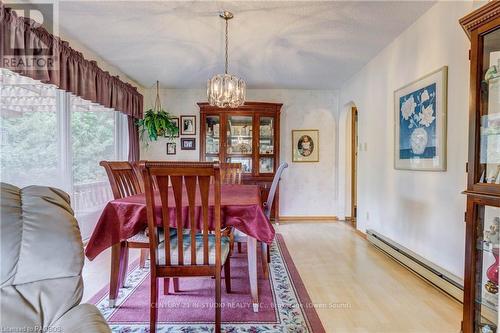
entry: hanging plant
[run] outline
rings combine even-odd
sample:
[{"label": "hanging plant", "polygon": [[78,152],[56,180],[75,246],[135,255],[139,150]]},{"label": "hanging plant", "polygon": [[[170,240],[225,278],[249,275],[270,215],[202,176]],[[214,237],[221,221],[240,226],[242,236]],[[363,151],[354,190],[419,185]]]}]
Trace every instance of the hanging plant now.
[{"label": "hanging plant", "polygon": [[[174,120],[169,113],[162,109],[159,94],[159,83],[157,80],[157,93],[154,108],[147,110],[144,115],[144,118],[137,121],[137,124],[139,128],[140,136],[141,140],[149,144],[149,141],[157,141],[158,137],[165,137],[172,138],[177,136],[179,129]],[[148,141],[145,137],[145,132],[147,132]]]}]

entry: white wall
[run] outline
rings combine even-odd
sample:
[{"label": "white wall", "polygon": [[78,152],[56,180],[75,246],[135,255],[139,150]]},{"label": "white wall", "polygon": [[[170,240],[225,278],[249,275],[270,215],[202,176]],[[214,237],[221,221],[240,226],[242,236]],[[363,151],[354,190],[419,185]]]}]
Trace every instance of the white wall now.
[{"label": "white wall", "polygon": [[[461,194],[466,185],[465,163],[467,159],[469,62],[468,57],[469,42],[458,22],[459,18],[470,12],[479,5],[471,2],[439,2],[427,12],[388,46],[341,88],[340,97],[341,107],[353,101],[359,110],[359,140],[362,145],[367,144],[367,149],[359,151],[358,204],[358,228],[362,231],[373,229],[396,241],[458,276],[463,276],[464,248],[464,225],[465,196]],[[448,65],[448,151],[447,155],[448,167],[446,172],[430,172],[395,170],[393,166],[394,138],[394,124],[393,91],[445,65]],[[341,210],[346,198],[341,198],[338,204]],[[346,192],[341,188],[340,195]]]},{"label": "white wall", "polygon": [[[252,101],[277,102],[283,103],[281,115],[281,160],[289,162],[289,167],[284,174],[280,190],[280,207],[282,216],[335,216],[337,207],[336,200],[336,170],[335,166],[336,128],[335,114],[337,114],[338,98],[338,93],[333,91],[303,90],[247,90],[247,100]],[[172,160],[199,160],[199,109],[196,103],[202,101],[206,101],[206,90],[174,89],[161,90],[161,99],[164,109],[174,115],[197,115],[197,151],[180,151],[180,140],[176,138],[177,146],[177,156],[166,155],[166,145],[167,139],[162,138],[157,142],[151,143],[148,148],[141,147],[141,159]],[[320,129],[320,163],[291,163],[291,129]],[[153,88],[145,91],[145,107],[149,108],[154,104],[155,92]]]}]

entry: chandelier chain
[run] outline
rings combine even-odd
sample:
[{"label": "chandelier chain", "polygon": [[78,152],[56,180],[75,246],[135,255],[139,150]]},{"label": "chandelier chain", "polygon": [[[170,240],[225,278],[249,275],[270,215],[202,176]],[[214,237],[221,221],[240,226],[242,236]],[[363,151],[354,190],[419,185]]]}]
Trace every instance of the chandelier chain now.
[{"label": "chandelier chain", "polygon": [[216,106],[222,108],[230,107],[231,108],[236,108],[244,104],[245,100],[246,85],[244,80],[229,74],[229,23],[228,21],[234,17],[232,13],[228,11],[223,11],[219,13],[219,17],[225,20],[225,29],[224,33],[225,53],[224,74],[217,74],[207,81],[207,93],[208,101],[211,106]]},{"label": "chandelier chain", "polygon": [[225,19],[225,74],[228,74],[228,19]]}]

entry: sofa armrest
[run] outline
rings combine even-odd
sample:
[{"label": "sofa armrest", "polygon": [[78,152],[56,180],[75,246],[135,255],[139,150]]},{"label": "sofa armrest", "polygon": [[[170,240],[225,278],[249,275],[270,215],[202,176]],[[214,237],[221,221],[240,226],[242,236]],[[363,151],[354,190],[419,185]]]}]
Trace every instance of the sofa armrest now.
[{"label": "sofa armrest", "polygon": [[112,333],[107,323],[102,315],[94,305],[84,303],[73,308],[62,316],[53,326],[60,328],[61,332],[68,333]]}]

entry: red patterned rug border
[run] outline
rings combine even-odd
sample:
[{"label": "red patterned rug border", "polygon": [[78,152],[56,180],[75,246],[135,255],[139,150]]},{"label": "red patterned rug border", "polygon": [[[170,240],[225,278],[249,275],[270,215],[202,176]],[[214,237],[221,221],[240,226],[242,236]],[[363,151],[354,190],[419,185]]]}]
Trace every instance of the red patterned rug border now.
[{"label": "red patterned rug border", "polygon": [[295,287],[298,296],[301,303],[304,307],[304,311],[311,327],[311,330],[315,333],[325,333],[325,330],[317,312],[314,307],[306,288],[289,252],[284,239],[282,235],[276,232],[275,238],[278,240],[278,244],[280,247],[282,255],[292,279],[293,284]]}]

